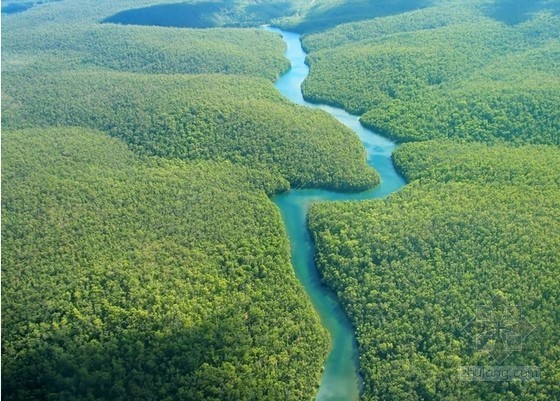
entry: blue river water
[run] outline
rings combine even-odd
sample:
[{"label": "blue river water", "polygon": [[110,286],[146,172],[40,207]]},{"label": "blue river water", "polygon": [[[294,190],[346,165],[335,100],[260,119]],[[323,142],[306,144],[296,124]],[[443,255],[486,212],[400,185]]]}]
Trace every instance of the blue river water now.
[{"label": "blue river water", "polygon": [[395,143],[365,128],[361,125],[357,116],[352,115],[341,109],[325,105],[315,104],[305,101],[301,91],[301,85],[310,72],[305,62],[306,54],[302,48],[299,34],[280,30],[275,28],[266,28],[281,35],[287,46],[285,56],[291,61],[291,68],[277,80],[276,86],[281,93],[293,102],[308,107],[321,109],[329,113],[340,122],[350,128],[358,135],[367,151],[367,163],[376,169],[381,178],[381,183],[374,189],[358,193],[341,193],[316,189],[303,190],[295,189],[275,196],[273,200],[280,210],[285,224],[291,247],[291,257],[296,275],[306,290],[321,320],[322,325],[328,330],[331,338],[331,350],[324,364],[324,371],[315,401],[353,401],[358,399],[363,384],[359,371],[359,356],[354,330],[333,292],[322,284],[315,262],[315,252],[314,245],[307,227],[307,213],[312,203],[323,201],[356,201],[383,197],[401,188],[406,183],[395,169],[390,156],[395,148]]}]

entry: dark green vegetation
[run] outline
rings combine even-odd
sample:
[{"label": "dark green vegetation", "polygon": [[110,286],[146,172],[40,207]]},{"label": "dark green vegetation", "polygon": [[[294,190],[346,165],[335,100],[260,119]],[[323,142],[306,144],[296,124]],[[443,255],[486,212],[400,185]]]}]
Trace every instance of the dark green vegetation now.
[{"label": "dark green vegetation", "polygon": [[237,0],[233,1],[204,1],[193,3],[168,3],[153,5],[142,8],[137,7],[119,12],[103,21],[122,24],[166,26],[198,28],[233,26],[255,26],[270,22],[287,30],[302,32],[313,32],[331,28],[341,23],[396,14],[425,7],[430,4],[432,0],[362,0],[358,1],[340,0],[324,0],[318,1],[296,0],[270,0],[252,1]]},{"label": "dark green vegetation", "polygon": [[11,0],[7,0],[2,2],[1,10],[2,14],[10,14],[19,13],[27,10],[35,6],[56,1],[62,1],[60,0],[50,0],[28,1]]},{"label": "dark green vegetation", "polygon": [[223,4],[216,2],[203,2],[194,4],[184,3],[166,4],[156,5],[138,9],[125,10],[114,15],[104,20],[104,22],[116,23],[128,25],[140,25],[174,27],[203,28],[216,27],[217,23],[212,16],[224,8]]},{"label": "dark green vegetation", "polygon": [[256,29],[183,29],[100,24],[103,19],[127,8],[153,5],[154,1],[111,2],[64,0],[5,17],[2,24],[2,69],[3,187],[2,210],[2,398],[8,400],[54,399],[59,400],[176,400],[247,400],[310,399],[316,390],[329,340],[290,265],[288,244],[281,217],[268,197],[291,186],[322,186],[340,189],[360,189],[374,185],[377,177],[366,165],[364,152],[357,138],[325,113],[294,106],[281,98],[271,83],[287,68],[282,41],[276,35]]},{"label": "dark green vegetation", "polygon": [[513,0],[498,0],[489,5],[487,9],[487,14],[493,18],[497,19],[509,24],[516,24],[524,21],[530,18],[533,14],[542,10],[552,11],[558,14],[560,11],[560,2],[557,0],[537,0],[528,2]]},{"label": "dark green vegetation", "polygon": [[[282,57],[283,43],[276,35],[261,30],[233,29],[186,30],[165,28],[90,24],[86,19],[76,26],[70,21],[65,25],[42,24],[34,28],[22,13],[19,23],[27,28],[18,30],[13,23],[8,31],[5,47],[4,102],[3,124],[7,129],[55,125],[79,126],[102,130],[123,139],[141,153],[190,160],[206,159],[229,160],[255,168],[265,168],[280,173],[295,186],[322,186],[335,189],[362,189],[373,186],[378,178],[366,165],[364,152],[358,140],[351,132],[322,113],[293,106],[284,101],[269,82],[239,75],[263,77],[273,81],[288,65]],[[162,76],[161,73],[215,74],[210,76]],[[120,74],[109,70],[129,71],[135,74]]]},{"label": "dark green vegetation", "polygon": [[34,6],[33,5],[32,3],[10,3],[12,4],[3,5],[1,9],[1,12],[6,14],[10,14],[22,12]]},{"label": "dark green vegetation", "polygon": [[[267,197],[292,185],[360,190],[377,182],[355,137],[323,113],[302,110],[281,99],[270,83],[286,68],[281,40],[270,33],[247,29],[182,29],[100,23],[116,13],[169,2],[149,0],[67,0],[40,5],[2,19],[4,163],[2,208],[3,398],[10,400],[49,399],[207,399],[305,399],[313,396],[328,341],[290,267],[288,245],[278,212]],[[363,116],[364,122],[401,141],[438,139],[404,146],[394,157],[411,185],[387,201],[316,205],[309,220],[319,248],[318,261],[327,282],[336,290],[357,329],[366,399],[539,400],[559,398],[559,322],[560,210],[559,167],[560,53],[557,0],[539,3],[546,13],[523,7],[512,21],[498,11],[506,3],[486,1],[393,2],[384,9],[358,9],[355,1],[282,2],[270,1],[238,1],[233,8],[200,9],[193,20],[207,26],[252,25],[280,17],[279,23],[302,30],[320,30],[340,22],[383,14],[402,14],[338,26],[332,30],[306,37],[312,72],[305,88],[308,98],[340,105]],[[476,316],[478,304],[489,302],[498,316],[505,310],[521,311],[534,327],[519,327],[524,349],[508,355],[490,342],[477,348],[475,335],[489,329]],[[470,383],[455,380],[460,366],[501,364],[538,366],[542,373],[540,382]]]},{"label": "dark green vegetation", "polygon": [[[558,279],[560,260],[560,152],[557,148],[527,146],[518,148],[478,144],[464,145],[449,143],[426,142],[405,145],[395,154],[395,160],[411,181],[407,187],[388,199],[356,203],[319,204],[313,207],[310,216],[310,224],[318,249],[317,262],[326,282],[336,290],[351,319],[356,326],[365,385],[364,400],[440,399],[525,400],[558,399],[560,395],[558,376],[559,330],[560,314],[557,307],[560,291]],[[471,382],[458,380],[460,366],[537,366],[542,376],[538,382]],[[493,331],[495,320],[505,316],[513,335],[521,335],[522,348],[509,355]],[[531,324],[518,325],[519,312]],[[481,343],[476,343],[479,333],[490,335]],[[489,305],[485,314],[480,315],[481,305]]]},{"label": "dark green vegetation", "polygon": [[402,13],[408,11],[423,8],[432,3],[431,0],[319,0],[309,2],[294,15],[287,18],[281,18],[274,21],[284,29],[300,32],[312,32],[324,30],[346,22],[362,20]]},{"label": "dark green vegetation", "polygon": [[228,399],[306,399],[316,382],[327,341],[289,265],[289,248],[278,212],[266,196],[287,187],[287,182],[266,172],[257,172],[227,163],[184,163],[136,157],[122,142],[98,132],[81,129],[55,128],[3,132],[3,228],[2,277],[3,335],[2,398],[8,400],[50,399],[65,400],[88,399],[110,400],[189,399],[221,400]]},{"label": "dark green vegetation", "polygon": [[104,20],[104,22],[138,25],[149,25],[173,27],[206,28],[222,26],[256,26],[268,22],[273,19],[294,14],[297,1],[274,1],[266,0],[257,2],[235,1],[229,1],[220,1],[198,2],[193,4],[187,3],[180,3],[160,4],[142,8],[138,8],[122,11]]},{"label": "dark green vegetation", "polygon": [[363,123],[399,141],[407,141],[440,138],[456,138],[480,141],[509,141],[521,143],[560,144],[560,21],[560,17],[547,13],[542,13],[519,25],[509,26],[483,16],[482,11],[472,7],[446,7],[431,8],[388,18],[340,26],[332,31],[306,37],[304,43],[310,54],[311,75],[304,85],[304,94],[311,100],[339,105],[361,115]]}]

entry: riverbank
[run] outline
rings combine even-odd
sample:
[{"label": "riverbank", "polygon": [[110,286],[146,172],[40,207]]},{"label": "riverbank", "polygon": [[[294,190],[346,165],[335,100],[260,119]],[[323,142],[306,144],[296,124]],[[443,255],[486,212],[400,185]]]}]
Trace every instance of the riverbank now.
[{"label": "riverbank", "polygon": [[353,328],[333,291],[323,285],[319,272],[315,264],[315,247],[307,227],[307,215],[310,207],[314,202],[333,201],[354,201],[384,197],[398,190],[404,185],[405,181],[395,168],[390,158],[397,144],[361,126],[359,118],[335,107],[310,103],[304,99],[301,90],[301,85],[310,72],[305,62],[306,54],[302,48],[299,34],[268,27],[268,30],[279,33],[288,46],[285,55],[290,61],[292,67],[277,80],[276,86],[281,93],[293,102],[312,108],[318,108],[331,114],[334,118],[354,131],[364,145],[368,164],[378,172],[380,177],[380,185],[370,190],[357,193],[342,193],[316,189],[312,190],[293,190],[274,196],[273,200],[280,209],[291,245],[291,257],[296,275],[306,290],[324,326],[331,335],[331,351],[324,364],[324,371],[316,401],[349,401],[358,399],[362,385],[362,380],[359,371],[359,360],[358,349]]}]

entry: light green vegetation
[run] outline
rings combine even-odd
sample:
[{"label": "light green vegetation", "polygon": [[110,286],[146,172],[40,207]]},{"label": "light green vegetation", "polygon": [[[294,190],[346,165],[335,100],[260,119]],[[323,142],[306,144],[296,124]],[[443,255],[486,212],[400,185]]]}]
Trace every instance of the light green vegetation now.
[{"label": "light green vegetation", "polygon": [[303,42],[311,52],[308,60],[311,67],[311,75],[304,85],[305,96],[309,99],[341,106],[362,116],[363,123],[399,141],[421,140],[435,138],[456,138],[488,142],[501,141],[524,143],[559,144],[560,120],[560,38],[559,34],[560,18],[549,13],[542,13],[521,24],[510,26],[484,16],[476,7],[459,7],[433,8],[382,19],[339,26],[331,31],[309,36]]},{"label": "light green vegetation", "polygon": [[41,69],[80,69],[88,65],[92,65],[124,71],[156,73],[186,73],[190,74],[213,73],[239,74],[264,77],[274,81],[289,65],[282,56],[283,44],[280,38],[263,30],[243,29],[215,29],[203,30],[151,27],[123,26],[119,25],[90,23],[89,21],[67,25],[63,20],[54,25],[45,23],[23,29],[18,26],[21,21],[12,21],[20,16],[9,16],[3,27],[3,71],[18,70],[25,66],[30,66]]},{"label": "light green vegetation", "polygon": [[[310,225],[318,248],[317,262],[325,281],[336,291],[356,328],[365,383],[364,400],[442,399],[521,400],[557,399],[560,395],[558,380],[559,329],[560,316],[555,302],[560,296],[559,272],[560,260],[560,151],[554,148],[493,146],[479,144],[465,145],[432,142],[406,144],[394,155],[398,165],[412,181],[405,189],[385,200],[351,203],[317,204],[310,212]],[[457,379],[462,366],[532,366],[540,369],[540,382],[471,382]],[[504,349],[504,339],[494,331],[494,326],[501,317],[522,345],[511,353]]]},{"label": "light green vegetation", "polygon": [[[404,144],[393,156],[398,168],[411,183],[388,199],[355,203],[317,204],[311,210],[309,224],[317,244],[317,263],[326,282],[335,290],[356,329],[365,388],[363,400],[423,400],[535,400],[560,398],[558,371],[560,319],[555,300],[559,298],[560,236],[560,152],[555,145],[560,145],[560,18],[551,11],[508,18],[510,25],[489,17],[503,2],[440,2],[437,6],[396,16],[342,25],[322,33],[305,36],[304,44],[310,52],[311,75],[303,88],[308,99],[342,106],[362,116],[362,122],[399,141],[427,141]],[[531,366],[540,369],[540,382],[474,382],[458,380],[463,366]],[[507,324],[518,345],[510,355],[494,324]]]},{"label": "light green vegetation", "polygon": [[[202,30],[99,24],[91,20],[103,10],[108,13],[112,6],[95,6],[91,17],[71,15],[76,5],[70,0],[65,14],[60,12],[58,3],[27,11],[9,18],[5,43],[4,106],[3,124],[9,128],[56,125],[82,126],[102,130],[123,139],[141,153],[190,160],[200,159],[229,160],[249,166],[281,173],[294,186],[322,186],[335,189],[362,189],[373,186],[378,179],[365,162],[365,154],[356,136],[324,113],[308,111],[285,102],[269,82],[240,76],[263,77],[273,81],[288,65],[282,54],[284,46],[279,36],[263,30],[245,29],[212,29]],[[31,25],[32,18],[39,20],[50,12],[58,23],[44,21]],[[162,76],[161,73],[214,74],[205,76]],[[136,74],[118,74],[111,70],[129,71]]]},{"label": "light green vegetation", "polygon": [[225,163],[186,163],[136,157],[122,142],[98,132],[75,128],[54,128],[3,132],[2,268],[3,339],[2,394],[5,400],[54,399],[144,400],[187,399],[306,399],[317,382],[323,353],[329,346],[320,325],[290,267],[288,244],[278,212],[266,195],[287,187],[287,182],[274,176]]},{"label": "light green vegetation", "polygon": [[[151,26],[128,26],[99,23],[104,19],[119,11],[158,3],[158,1],[128,1],[110,2],[67,0],[35,7],[19,14],[5,16],[2,23],[3,71],[20,68],[27,65],[40,64],[40,68],[64,68],[78,69],[90,64],[121,70],[154,73],[221,73],[260,76],[274,80],[289,66],[282,56],[283,43],[277,36],[263,30],[245,29],[209,29],[205,30],[166,28]],[[264,8],[253,6],[260,10]]]},{"label": "light green vegetation", "polygon": [[[149,11],[153,11],[153,6],[176,6],[183,7],[184,19],[188,20],[193,13],[217,27],[222,26],[256,26],[269,22],[273,19],[294,14],[296,10],[305,7],[310,3],[306,0],[241,0],[213,1],[193,0],[189,1],[157,0],[121,0],[112,2],[93,0],[43,0],[39,1],[31,0],[6,0],[6,3],[34,3],[38,5],[17,15],[17,19],[27,26],[31,27],[34,21],[39,24],[45,23],[55,25],[59,20],[71,24],[82,22],[100,22],[118,13],[133,10],[152,7]],[[181,8],[169,8],[173,10],[181,10]]]},{"label": "light green vegetation", "polygon": [[280,173],[294,186],[301,187],[321,186],[338,189],[361,189],[373,186],[377,178],[365,161],[365,153],[357,137],[349,130],[334,121],[321,111],[312,111],[291,104],[283,99],[269,82],[250,78],[219,76],[183,76],[147,75],[92,71],[88,72],[61,72],[38,74],[6,74],[4,78],[6,96],[3,123],[6,128],[59,125],[88,127],[102,130],[127,142],[138,153],[191,160],[228,160],[248,166]]},{"label": "light green vegetation", "polygon": [[460,144],[448,141],[425,141],[403,145],[393,155],[393,159],[408,181],[421,181],[434,180],[440,182],[459,182],[470,183],[475,182],[486,185],[513,185],[549,188],[560,187],[560,153],[557,148],[549,146],[491,146],[476,143]]},{"label": "light green vegetation", "polygon": [[168,73],[187,73],[191,74],[210,73],[239,74],[264,77],[274,81],[289,65],[282,55],[283,44],[278,37],[271,37],[265,30],[222,29],[204,30],[172,30],[170,33],[168,28],[125,27],[116,25],[101,26],[90,32],[84,41],[89,47],[85,61],[97,65],[125,71]]},{"label": "light green vegetation", "polygon": [[364,21],[342,24],[328,30],[328,34],[311,34],[304,36],[302,44],[307,52],[314,52],[322,49],[340,47],[345,45],[394,34],[432,29],[455,24],[472,22],[480,15],[469,6],[448,5],[446,6],[434,7],[412,11],[402,14],[380,18],[369,19]]},{"label": "light green vegetation", "polygon": [[[2,18],[3,219],[2,224],[3,399],[12,400],[45,399],[207,399],[309,399],[316,386],[329,341],[290,267],[288,244],[279,214],[267,196],[292,186],[362,189],[377,183],[356,137],[325,114],[290,105],[275,92],[271,82],[287,68],[280,39],[272,33],[250,29],[183,29],[100,24],[105,19],[124,10],[168,2],[149,0],[131,1],[66,0],[37,6]],[[390,17],[348,24],[305,38],[312,73],[304,88],[308,98],[338,105],[363,115],[363,122],[400,141],[443,139],[484,142],[465,145],[440,140],[404,146],[394,157],[411,185],[385,201],[315,205],[309,220],[318,246],[317,261],[327,283],[335,289],[357,330],[365,388],[364,399],[535,400],[560,398],[558,367],[560,232],[559,153],[551,145],[559,144],[560,65],[559,16],[546,11],[510,26],[489,17],[494,1],[441,1],[431,7]],[[540,382],[469,383],[455,380],[459,366],[496,364],[486,349],[473,347],[477,304],[496,301],[511,308],[521,307],[534,328],[521,351],[506,357],[507,364],[537,366],[541,371]],[[322,29],[345,20],[371,16],[356,10],[348,1],[254,3],[241,1],[209,17],[215,26],[258,24],[300,10],[295,19],[281,23],[302,30]]]}]

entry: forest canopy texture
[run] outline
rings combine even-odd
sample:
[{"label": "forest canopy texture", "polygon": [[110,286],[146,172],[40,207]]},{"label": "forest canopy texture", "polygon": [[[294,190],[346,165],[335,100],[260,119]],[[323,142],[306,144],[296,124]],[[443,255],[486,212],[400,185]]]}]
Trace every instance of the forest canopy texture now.
[{"label": "forest canopy texture", "polygon": [[[290,264],[289,246],[280,214],[269,197],[291,187],[319,187],[356,190],[373,187],[378,181],[376,173],[366,164],[364,151],[356,135],[323,112],[308,110],[285,101],[273,87],[273,82],[288,66],[280,37],[260,29],[186,29],[101,23],[105,18],[129,8],[153,5],[147,1],[66,1],[35,5],[19,13],[3,15],[2,90],[3,165],[2,180],[2,398],[8,400],[52,399],[63,400],[248,400],[309,399],[315,393],[330,342]],[[269,20],[280,8],[265,2],[257,9]],[[249,21],[248,3],[239,2],[239,27]]]},{"label": "forest canopy texture", "polygon": [[[558,354],[560,315],[558,311],[560,254],[560,83],[558,2],[541,2],[538,6],[511,8],[512,2],[471,2],[445,2],[404,14],[340,25],[330,30],[304,36],[303,42],[309,54],[311,74],[304,84],[304,94],[310,100],[338,105],[361,115],[363,123],[400,142],[407,142],[392,155],[397,167],[410,184],[385,200],[314,205],[310,213],[309,224],[317,245],[317,263],[325,281],[336,291],[356,328],[366,400],[464,400],[530,400],[560,398]],[[540,369],[540,381],[484,381],[460,380],[464,366],[526,366]]]},{"label": "forest canopy texture", "polygon": [[[409,184],[384,200],[315,204],[309,213],[309,226],[317,248],[316,261],[324,282],[336,292],[356,331],[360,354],[359,365],[364,381],[362,400],[560,400],[560,283],[560,1],[467,0],[326,0],[188,1],[170,5],[165,0],[5,0],[2,5],[2,398],[8,400],[298,400],[314,398],[330,341],[292,269],[288,239],[279,212],[269,197],[290,188],[321,188],[352,192],[371,188],[379,182],[356,135],[324,112],[293,105],[274,90],[273,82],[289,67],[280,37],[257,27],[268,23],[302,33],[311,73],[302,86],[306,100],[336,105],[361,116],[363,124],[403,144],[392,157]],[[539,381],[474,382],[457,379],[463,366],[534,366],[541,372]],[[514,351],[494,332],[496,321],[513,326]],[[177,23],[177,7],[190,17]]]},{"label": "forest canopy texture", "polygon": [[[560,295],[558,278],[560,239],[560,153],[558,149],[528,146],[517,148],[479,144],[465,145],[431,141],[404,145],[394,157],[411,181],[403,190],[387,199],[356,203],[318,204],[310,212],[310,226],[316,241],[318,266],[326,282],[335,289],[356,328],[365,383],[364,400],[438,399],[532,400],[557,398],[560,393],[558,382],[558,323],[560,319],[556,301]],[[540,381],[523,382],[513,381],[483,382],[458,380],[463,366],[531,366],[540,368]],[[521,343],[514,346],[493,330],[503,324]]]}]

